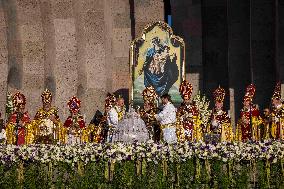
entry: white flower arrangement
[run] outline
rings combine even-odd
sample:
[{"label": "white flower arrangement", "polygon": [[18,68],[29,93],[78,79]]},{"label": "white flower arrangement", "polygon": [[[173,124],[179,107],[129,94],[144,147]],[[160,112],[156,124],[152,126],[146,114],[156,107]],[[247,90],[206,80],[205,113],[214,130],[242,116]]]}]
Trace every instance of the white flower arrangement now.
[{"label": "white flower arrangement", "polygon": [[205,125],[207,125],[209,118],[212,112],[209,108],[210,102],[206,97],[205,95],[203,96],[199,90],[198,93],[194,96],[192,100],[195,105],[196,105],[203,123]]},{"label": "white flower arrangement", "polygon": [[106,144],[65,145],[64,146],[52,145],[45,145],[47,144],[25,146],[5,145],[0,145],[0,160],[2,164],[17,163],[21,161],[38,162],[44,163],[51,162],[55,163],[62,162],[73,164],[79,161],[81,161],[86,164],[91,161],[110,161],[115,162],[139,159],[144,159],[148,162],[152,162],[156,163],[164,159],[171,161],[185,161],[194,157],[197,157],[203,159],[217,159],[225,162],[230,161],[248,161],[256,159],[259,160],[268,160],[273,163],[275,163],[284,158],[284,142],[276,141],[270,141],[272,142],[258,143],[244,143],[240,142],[228,143],[206,144],[201,142],[197,143],[184,143],[169,145],[156,144],[152,142],[127,144],[122,143]]},{"label": "white flower arrangement", "polygon": [[7,93],[6,101],[6,105],[5,109],[6,109],[5,111],[6,115],[7,120],[11,114],[14,110],[13,102],[13,98],[11,94],[9,93]]}]

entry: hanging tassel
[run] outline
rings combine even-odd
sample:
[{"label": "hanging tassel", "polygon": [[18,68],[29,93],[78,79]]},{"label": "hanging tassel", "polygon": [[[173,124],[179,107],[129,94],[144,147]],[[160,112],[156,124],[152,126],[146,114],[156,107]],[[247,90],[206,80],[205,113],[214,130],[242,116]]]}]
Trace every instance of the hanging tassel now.
[{"label": "hanging tassel", "polygon": [[177,169],[176,174],[176,178],[177,188],[180,188],[180,163],[176,163],[177,167],[176,165],[176,171]]},{"label": "hanging tassel", "polygon": [[136,174],[137,176],[141,176],[142,168],[142,164],[141,160],[138,159],[136,162]]},{"label": "hanging tassel", "polygon": [[268,158],[266,161],[266,169],[267,183],[269,189],[270,187],[270,164]]},{"label": "hanging tassel", "polygon": [[198,183],[200,182],[201,169],[201,165],[200,164],[199,158],[196,158],[196,173],[195,177]]},{"label": "hanging tassel", "polygon": [[256,186],[256,171],[257,173],[256,168],[256,162],[254,159],[252,162],[253,170],[252,168],[253,172],[253,183],[255,189]]},{"label": "hanging tassel", "polygon": [[166,177],[167,175],[167,171],[168,167],[167,162],[164,158],[162,161],[163,172],[163,176]]},{"label": "hanging tassel", "polygon": [[113,180],[115,165],[115,161],[111,161],[110,166],[110,178],[109,176],[111,182]]},{"label": "hanging tassel", "polygon": [[22,188],[22,184],[24,179],[24,165],[22,161],[21,161],[18,168],[18,182],[21,187],[19,188]]},{"label": "hanging tassel", "polygon": [[233,171],[232,170],[234,166],[232,161],[229,161],[228,164],[228,172],[229,180],[231,184],[232,187],[234,184]]},{"label": "hanging tassel", "polygon": [[48,167],[48,175],[49,185],[52,189],[53,188],[52,184],[53,186],[53,171],[52,162],[49,162]]},{"label": "hanging tassel", "polygon": [[48,176],[50,180],[52,177],[52,164],[53,163],[49,162],[48,167]]},{"label": "hanging tassel", "polygon": [[279,160],[281,161],[281,169],[283,177],[284,177],[284,159]]},{"label": "hanging tassel", "polygon": [[143,159],[142,164],[142,175],[145,175],[147,170],[147,163],[145,159]]},{"label": "hanging tassel", "polygon": [[210,163],[208,159],[205,159],[205,166],[207,178],[208,183],[209,182],[211,178],[211,168]]},{"label": "hanging tassel", "polygon": [[113,179],[115,164],[115,162],[113,161],[109,161],[111,162],[106,162],[105,167],[105,177],[108,181],[112,181]]},{"label": "hanging tassel", "polygon": [[110,181],[110,169],[109,162],[106,162],[105,165],[105,179],[109,181]]},{"label": "hanging tassel", "polygon": [[84,170],[82,161],[79,160],[78,163],[78,173],[81,177],[83,174],[83,172]]}]

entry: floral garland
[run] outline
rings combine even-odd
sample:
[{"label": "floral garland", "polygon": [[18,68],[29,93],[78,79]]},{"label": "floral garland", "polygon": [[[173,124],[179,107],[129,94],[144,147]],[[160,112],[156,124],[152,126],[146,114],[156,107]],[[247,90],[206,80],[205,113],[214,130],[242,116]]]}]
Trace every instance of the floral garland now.
[{"label": "floral garland", "polygon": [[56,145],[44,145],[46,144],[25,146],[5,145],[0,145],[0,160],[2,164],[18,163],[24,161],[32,162],[49,163],[47,162],[58,163],[63,162],[73,164],[80,161],[86,164],[90,162],[104,161],[111,162],[119,162],[129,160],[133,160],[142,159],[151,162],[157,163],[163,160],[166,160],[170,162],[183,162],[196,157],[205,160],[210,160],[212,159],[224,162],[234,161],[234,162],[258,160],[266,160],[272,163],[283,160],[284,156],[284,142],[276,141],[269,141],[262,143],[245,143],[239,142],[227,143],[207,144],[202,142],[196,143],[183,143],[170,145],[153,143],[153,140],[146,143],[140,143],[126,144],[122,143],[106,144],[94,144],[72,145],[66,145],[62,146]]}]

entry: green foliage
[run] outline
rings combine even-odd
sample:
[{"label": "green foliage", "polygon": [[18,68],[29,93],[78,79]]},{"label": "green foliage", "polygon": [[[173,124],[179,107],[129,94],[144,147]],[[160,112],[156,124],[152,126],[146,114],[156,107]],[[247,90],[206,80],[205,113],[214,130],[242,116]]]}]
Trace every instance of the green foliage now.
[{"label": "green foliage", "polygon": [[250,186],[249,173],[250,167],[250,163],[248,162],[242,162],[238,164],[236,164],[236,170],[237,170],[235,174],[236,182],[237,183],[236,188],[242,189],[247,188]]},{"label": "green foliage", "polygon": [[230,188],[231,180],[230,182],[228,168],[228,164],[224,164],[221,160],[217,160],[211,163],[212,165],[211,174],[212,172],[213,179],[211,183],[211,186],[214,188]]},{"label": "green foliage", "polygon": [[180,186],[184,186],[186,188],[193,188],[193,186],[195,179],[194,174],[195,176],[195,168],[194,159],[191,159],[185,162],[180,162],[180,175],[179,173],[180,181]]},{"label": "green foliage", "polygon": [[[151,189],[157,188],[161,189],[172,188],[251,188],[283,188],[283,178],[281,162],[273,163],[269,162],[269,166],[267,166],[267,162],[260,160],[254,163],[249,161],[235,162],[225,162],[216,159],[207,161],[193,158],[187,161],[181,162],[175,162],[163,161],[157,163],[151,162],[146,162],[140,161],[140,164],[135,161],[125,161],[114,164],[113,175],[112,181],[105,177],[106,162],[101,161],[97,162],[91,162],[85,165],[83,163],[80,169],[78,164],[59,163],[55,165],[51,163],[44,164],[35,162],[23,164],[23,180],[19,180],[19,165],[13,164],[9,166],[0,165],[0,188],[57,188],[78,188],[123,189],[147,188]],[[252,175],[255,173],[256,178],[254,184]]]},{"label": "green foliage", "polygon": [[17,165],[12,165],[8,167],[1,165],[0,168],[0,184],[1,188],[18,188],[17,171]]},{"label": "green foliage", "polygon": [[261,188],[269,188],[269,182],[267,177],[266,166],[265,161],[257,161],[258,178],[258,186]]},{"label": "green foliage", "polygon": [[135,163],[132,161],[128,161],[124,162],[121,162],[116,164],[115,167],[114,178],[113,182],[113,186],[117,186],[119,188],[133,188],[130,186],[133,186],[136,179],[135,167]]},{"label": "green foliage", "polygon": [[284,181],[283,174],[281,168],[281,163],[279,162],[275,163],[271,163],[271,170],[271,174],[270,178],[271,186],[274,186],[276,188],[284,188]]}]

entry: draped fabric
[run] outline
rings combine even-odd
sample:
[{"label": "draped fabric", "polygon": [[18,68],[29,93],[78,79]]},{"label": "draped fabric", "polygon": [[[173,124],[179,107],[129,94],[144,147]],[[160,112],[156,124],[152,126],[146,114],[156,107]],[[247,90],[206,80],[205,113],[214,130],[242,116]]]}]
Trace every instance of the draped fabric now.
[{"label": "draped fabric", "polygon": [[131,108],[130,110],[122,120],[118,123],[116,131],[113,138],[113,142],[120,142],[131,143],[135,141],[142,142],[147,142],[145,141],[149,140],[149,136],[148,131],[144,122],[136,112]]}]

